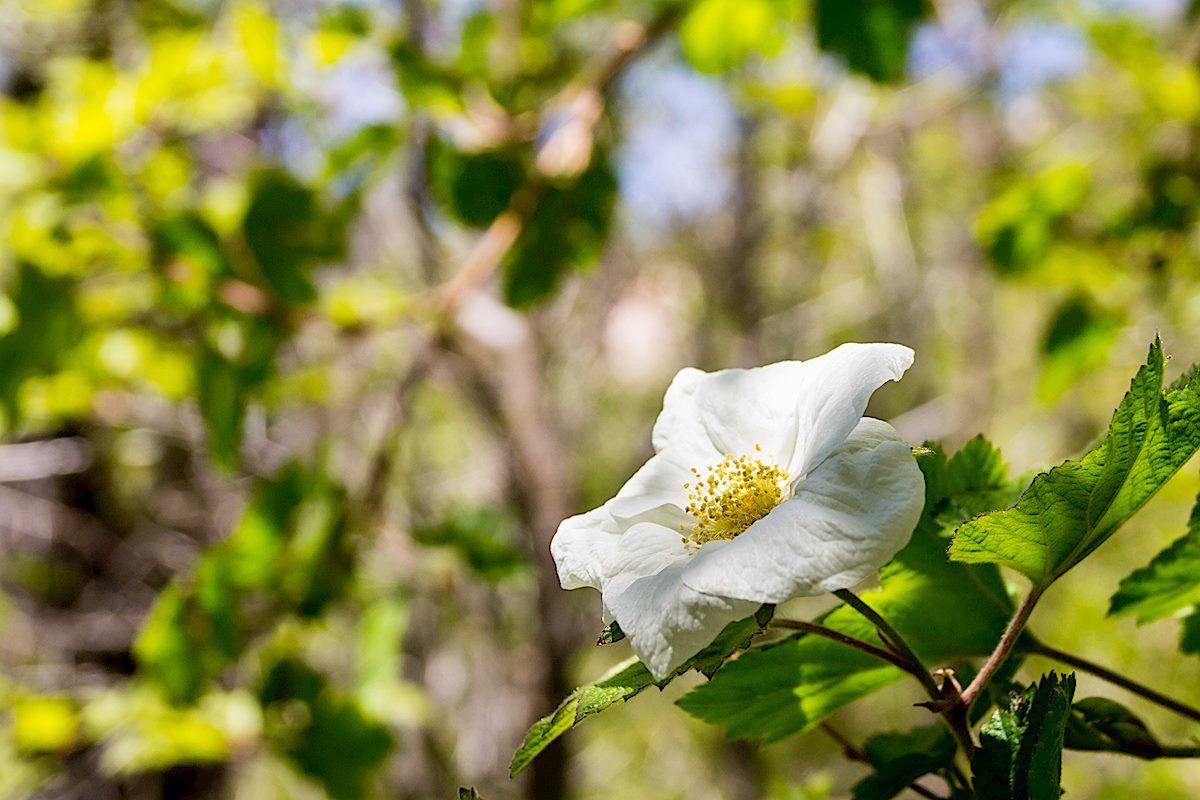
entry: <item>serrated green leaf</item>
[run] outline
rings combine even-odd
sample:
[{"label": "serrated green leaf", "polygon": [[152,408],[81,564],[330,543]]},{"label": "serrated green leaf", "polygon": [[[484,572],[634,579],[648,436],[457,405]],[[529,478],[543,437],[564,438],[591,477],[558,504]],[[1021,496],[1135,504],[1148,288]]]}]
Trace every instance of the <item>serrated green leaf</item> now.
[{"label": "serrated green leaf", "polygon": [[614,620],[602,631],[597,640],[597,645],[611,644],[622,640],[626,638],[618,623]]},{"label": "serrated green leaf", "polygon": [[1161,746],[1142,721],[1121,704],[1106,698],[1094,697],[1080,700],[1073,704],[1064,739],[1064,747],[1076,750],[1120,752],[1146,758],[1153,758],[1160,754]]},{"label": "serrated green leaf", "polygon": [[1060,797],[1061,763],[1062,750],[1075,684],[1074,674],[1060,678],[1052,671],[1035,686],[1030,686],[1023,695],[1014,698],[1010,708],[996,711],[980,731],[980,746],[971,760],[978,800],[1050,800]]},{"label": "serrated green leaf", "polygon": [[[965,568],[946,562],[944,530],[938,519],[950,501],[945,490],[951,486],[989,491],[1007,480],[993,459],[973,456],[947,461],[940,453],[918,461],[927,477],[926,510],[910,544],[880,571],[880,588],[863,594],[862,599],[882,614],[930,666],[958,657],[990,653],[1012,613],[1011,603],[996,568]],[[821,637],[803,634],[746,652],[722,668],[709,683],[696,688],[678,702],[686,711],[708,722],[724,726],[730,738],[762,738],[771,742],[810,728],[841,707],[904,677],[901,671],[865,653]],[[839,607],[819,620],[822,624],[877,646],[881,643],[873,626],[849,607]],[[951,610],[970,609],[969,615]]]},{"label": "serrated green leaf", "polygon": [[536,722],[529,730],[523,743],[516,752],[510,765],[510,777],[517,775],[522,770],[553,741],[587,717],[601,711],[617,702],[631,698],[653,683],[653,678],[643,664],[635,657],[620,663],[598,681],[575,689],[552,714]]},{"label": "serrated green leaf", "polygon": [[996,563],[1012,567],[1029,577],[1038,591],[1046,587],[1102,544],[1172,476],[1200,446],[1200,392],[1194,379],[1164,394],[1162,390],[1164,362],[1161,343],[1156,336],[1146,364],[1140,369],[1112,419],[1106,440],[1078,461],[1068,461],[1038,476],[1012,508],[979,517],[959,526],[950,549],[950,558],[965,563]]},{"label": "serrated green leaf", "polygon": [[903,732],[892,732],[876,735],[866,742],[863,748],[868,761],[876,770],[853,787],[853,800],[890,800],[910,785],[916,779],[952,764],[957,748],[956,741],[946,726],[937,723]]},{"label": "serrated green leaf", "polygon": [[930,12],[929,5],[923,0],[818,0],[814,7],[814,21],[818,45],[822,50],[842,56],[851,70],[865,75],[878,82],[897,81],[904,76],[911,29]]},{"label": "serrated green leaf", "polygon": [[[655,682],[646,667],[635,657],[620,663],[598,681],[575,689],[552,714],[534,723],[510,764],[510,776],[515,776],[553,741],[588,717],[598,713],[619,702],[630,699]],[[774,606],[764,604],[754,616],[733,622],[726,626],[711,645],[702,650],[682,665],[670,676],[657,684],[661,688],[679,675],[694,669],[710,677],[731,653],[747,646],[754,635],[760,632],[771,618]]]},{"label": "serrated green leaf", "polygon": [[1109,615],[1135,613],[1139,624],[1161,619],[1200,602],[1200,497],[1198,497],[1189,520],[1187,533],[1153,558],[1148,565],[1133,572],[1123,580],[1110,602]]},{"label": "serrated green leaf", "polygon": [[713,678],[715,682],[698,687],[679,701],[681,708],[701,720],[722,726],[727,737],[733,739],[761,738],[764,743],[771,743],[810,729],[842,707],[902,679],[902,672],[858,651],[815,637],[794,637],[783,642],[750,651]]}]

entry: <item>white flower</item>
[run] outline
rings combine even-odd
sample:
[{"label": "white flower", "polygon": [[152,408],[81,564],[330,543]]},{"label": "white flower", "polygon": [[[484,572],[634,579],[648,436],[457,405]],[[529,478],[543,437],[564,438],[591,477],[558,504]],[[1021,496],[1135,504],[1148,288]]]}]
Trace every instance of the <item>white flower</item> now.
[{"label": "white flower", "polygon": [[759,605],[848,588],[871,575],[907,543],[923,506],[923,479],[908,446],[888,423],[862,416],[871,394],[888,380],[898,380],[913,362],[913,350],[898,344],[845,344],[818,358],[710,373],[684,368],[673,380],[653,430],[654,456],[602,507],[562,522],[550,546],[564,589],[590,587],[601,590],[605,623],[616,620],[655,679],[662,679],[712,641],[728,622],[751,615]]}]

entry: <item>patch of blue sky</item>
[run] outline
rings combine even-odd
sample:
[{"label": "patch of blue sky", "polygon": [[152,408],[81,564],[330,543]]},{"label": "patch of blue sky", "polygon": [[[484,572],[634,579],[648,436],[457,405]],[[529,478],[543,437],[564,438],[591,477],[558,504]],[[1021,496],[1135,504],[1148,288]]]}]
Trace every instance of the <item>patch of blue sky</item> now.
[{"label": "patch of blue sky", "polygon": [[382,57],[360,57],[353,54],[336,64],[323,75],[318,92],[325,111],[324,125],[328,136],[337,141],[347,138],[368,125],[380,123],[396,123],[404,110],[403,100],[390,67]]},{"label": "patch of blue sky", "polygon": [[732,181],[730,161],[737,138],[737,113],[727,92],[718,82],[704,77],[678,63],[658,58],[636,64],[621,83],[621,98],[625,128],[622,144],[615,155],[622,202],[630,234],[635,241],[653,240],[680,226],[719,211],[729,199]]},{"label": "patch of blue sky", "polygon": [[928,23],[920,25],[913,34],[909,46],[907,69],[910,77],[916,80],[922,80],[938,75],[964,80],[972,80],[982,76],[984,64],[978,57],[976,43],[983,34],[982,25],[972,19],[960,19],[951,21],[952,28],[940,23]]},{"label": "patch of blue sky", "polygon": [[921,26],[916,32],[910,45],[908,68],[911,77],[919,80],[938,74],[951,74],[961,80],[972,81],[983,77],[987,65],[981,54],[989,49],[981,46],[986,37],[1001,35],[996,56],[999,100],[1009,101],[1053,83],[1071,78],[1086,68],[1090,57],[1090,47],[1085,32],[1060,22],[1036,20],[1020,20],[1002,34],[986,30],[986,21],[963,18],[951,20],[949,25],[931,23]]},{"label": "patch of blue sky", "polygon": [[999,80],[999,92],[1001,99],[1011,99],[1039,89],[1048,84],[1068,79],[1078,74],[1087,66],[1090,56],[1090,48],[1085,33],[1066,24],[1024,20],[1010,29],[1004,45]]}]

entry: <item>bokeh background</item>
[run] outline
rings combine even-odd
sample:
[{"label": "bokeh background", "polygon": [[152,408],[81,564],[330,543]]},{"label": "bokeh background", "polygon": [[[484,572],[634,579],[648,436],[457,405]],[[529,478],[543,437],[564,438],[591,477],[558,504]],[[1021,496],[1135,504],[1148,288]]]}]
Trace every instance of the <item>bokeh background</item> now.
[{"label": "bokeh background", "polygon": [[[484,798],[841,798],[864,772],[821,730],[766,748],[727,742],[671,704],[696,676],[592,719],[510,782],[507,763],[529,724],[629,652],[624,642],[597,649],[599,597],[559,590],[546,546],[560,518],[604,502],[649,454],[649,429],[674,371],[687,365],[711,369],[814,356],[844,341],[901,341],[917,349],[917,365],[871,405],[915,443],[930,438],[952,449],[982,430],[1019,474],[1073,455],[1100,433],[1157,330],[1179,369],[1200,358],[1200,16],[1177,0],[356,0],[0,0],[0,798],[435,798],[475,785]],[[1176,623],[1104,619],[1117,582],[1180,534],[1199,483],[1190,465],[1138,519],[1046,597],[1031,625],[1047,643],[1096,659],[1188,701],[1199,702],[1200,666],[1175,653]],[[1200,767],[1068,753],[1064,782],[1077,798],[1200,797]],[[831,724],[853,742],[881,729],[921,724],[914,690],[901,685],[837,715]],[[1163,739],[1185,741],[1195,730],[1081,675],[1081,694],[1107,693],[1139,710]],[[819,598],[796,604],[796,616],[831,606]]]}]

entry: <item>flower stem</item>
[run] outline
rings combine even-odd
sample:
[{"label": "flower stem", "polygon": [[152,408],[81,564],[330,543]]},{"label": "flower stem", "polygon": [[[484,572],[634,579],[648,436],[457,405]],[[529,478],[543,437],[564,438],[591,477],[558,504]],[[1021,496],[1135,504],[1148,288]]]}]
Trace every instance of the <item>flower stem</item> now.
[{"label": "flower stem", "polygon": [[1200,758],[1200,747],[1192,746],[1163,746],[1158,754],[1158,758]]},{"label": "flower stem", "polygon": [[928,706],[942,715],[966,757],[970,758],[976,747],[970,732],[964,706],[954,691],[950,697],[937,684],[929,670],[899,632],[869,605],[850,590],[843,589],[835,591],[835,595],[874,625],[881,639],[911,666],[907,671],[919,681],[933,702]]},{"label": "flower stem", "polygon": [[941,692],[930,672],[922,663],[920,659],[899,633],[877,612],[851,591],[843,589],[833,592],[836,596],[863,616],[875,626],[884,642],[897,651],[899,655],[911,665],[912,669],[908,670],[917,678],[933,700],[944,699]]},{"label": "flower stem", "polygon": [[982,691],[1007,658],[1019,639],[1033,609],[1041,594],[1041,590],[1035,587],[1026,597],[1008,624],[999,643],[977,675],[962,693],[962,702],[965,707],[969,707]]},{"label": "flower stem", "polygon": [[802,631],[824,637],[856,649],[885,661],[909,673],[913,673],[915,667],[893,652],[880,648],[858,639],[821,625],[805,621],[775,618],[768,624],[773,627]]},{"label": "flower stem", "polygon": [[1200,710],[1164,695],[1148,687],[1135,682],[1101,666],[1077,656],[1050,647],[1035,639],[1029,645],[1028,651],[1063,663],[1119,686],[1160,706],[1190,719],[1200,722]]}]

